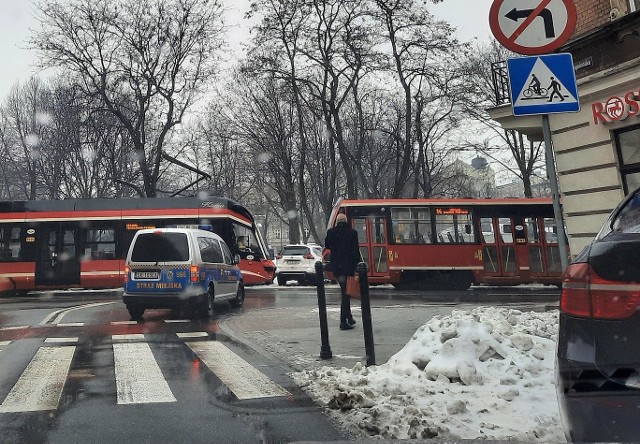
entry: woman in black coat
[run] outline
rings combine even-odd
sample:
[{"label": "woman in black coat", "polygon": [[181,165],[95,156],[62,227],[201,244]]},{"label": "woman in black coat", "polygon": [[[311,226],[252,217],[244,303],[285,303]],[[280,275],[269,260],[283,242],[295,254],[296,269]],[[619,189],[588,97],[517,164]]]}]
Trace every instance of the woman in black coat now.
[{"label": "woman in black coat", "polygon": [[355,275],[357,265],[360,260],[360,256],[357,232],[348,224],[346,215],[340,212],[336,219],[336,226],[328,230],[325,239],[325,248],[330,250],[330,266],[333,273],[341,288],[341,297],[340,330],[353,329],[356,322],[351,314],[350,299],[346,292],[346,277]]}]

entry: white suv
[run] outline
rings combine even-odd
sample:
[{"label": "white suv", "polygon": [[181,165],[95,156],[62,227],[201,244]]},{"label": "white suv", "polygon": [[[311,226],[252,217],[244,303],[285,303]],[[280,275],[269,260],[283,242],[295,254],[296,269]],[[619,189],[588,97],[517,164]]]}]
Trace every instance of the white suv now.
[{"label": "white suv", "polygon": [[315,244],[297,244],[284,246],[281,251],[276,257],[276,271],[277,281],[279,285],[286,285],[289,280],[296,280],[301,286],[307,283],[315,285],[316,281],[315,264],[318,261],[322,261],[322,247]]}]

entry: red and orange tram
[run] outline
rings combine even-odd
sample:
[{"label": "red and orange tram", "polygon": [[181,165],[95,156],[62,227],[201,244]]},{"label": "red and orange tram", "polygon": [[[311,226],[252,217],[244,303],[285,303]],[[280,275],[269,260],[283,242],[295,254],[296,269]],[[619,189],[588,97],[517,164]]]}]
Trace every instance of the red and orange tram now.
[{"label": "red and orange tram", "polygon": [[[219,234],[232,249],[241,255],[240,267],[245,285],[271,284],[275,276],[275,264],[269,259],[262,236],[250,211],[243,205],[230,199],[217,197],[174,197],[168,198],[75,199],[61,200],[15,201],[0,201],[0,292],[12,292],[23,293],[32,290],[79,288],[114,288],[123,286],[125,256],[137,229],[188,226],[198,226]],[[244,248],[236,247],[241,240]]]},{"label": "red and orange tram", "polygon": [[511,198],[507,199],[387,199],[339,200],[333,208],[327,227],[333,226],[338,213],[346,213],[350,224],[358,231],[361,256],[367,267],[370,284],[391,284],[402,289],[465,289],[473,285],[514,285],[534,283],[561,285],[562,272],[557,230],[551,198]]}]

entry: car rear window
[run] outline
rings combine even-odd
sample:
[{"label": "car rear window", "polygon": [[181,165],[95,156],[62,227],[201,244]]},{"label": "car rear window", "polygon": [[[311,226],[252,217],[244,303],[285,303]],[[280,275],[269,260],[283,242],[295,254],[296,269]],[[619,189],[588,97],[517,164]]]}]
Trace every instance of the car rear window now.
[{"label": "car rear window", "polygon": [[636,193],[627,203],[614,220],[612,225],[612,229],[617,232],[628,233],[640,233],[640,195]]},{"label": "car rear window", "polygon": [[292,247],[284,247],[281,253],[281,255],[297,255],[302,256],[308,253],[309,251],[308,247],[300,246],[301,247],[294,246],[290,246]]},{"label": "car rear window", "polygon": [[135,262],[156,262],[185,261],[189,261],[189,252],[187,236],[183,233],[165,232],[159,233],[147,233],[139,235],[135,243],[131,256],[131,260]]}]

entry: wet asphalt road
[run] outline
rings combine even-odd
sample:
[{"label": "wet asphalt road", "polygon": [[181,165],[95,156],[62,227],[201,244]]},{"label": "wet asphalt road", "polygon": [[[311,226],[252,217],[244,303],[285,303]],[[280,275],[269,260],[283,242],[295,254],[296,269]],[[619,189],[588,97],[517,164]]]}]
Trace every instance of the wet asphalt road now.
[{"label": "wet asphalt road", "polygon": [[[234,309],[220,303],[212,320],[190,319],[187,314],[165,310],[148,310],[142,323],[131,323],[117,292],[44,293],[18,298],[0,298],[0,434],[2,443],[71,443],[220,442],[231,443],[321,441],[350,439],[331,424],[324,415],[293,383],[287,375],[287,369],[222,332],[219,324],[244,314],[271,308],[317,306],[315,287],[284,287],[271,286],[248,288],[244,308]],[[559,291],[553,287],[512,290],[500,288],[471,290],[466,292],[401,292],[380,286],[371,290],[371,307],[412,303],[440,305],[465,304],[495,300],[515,304],[556,304]],[[328,307],[340,305],[336,286],[327,286]]]}]

